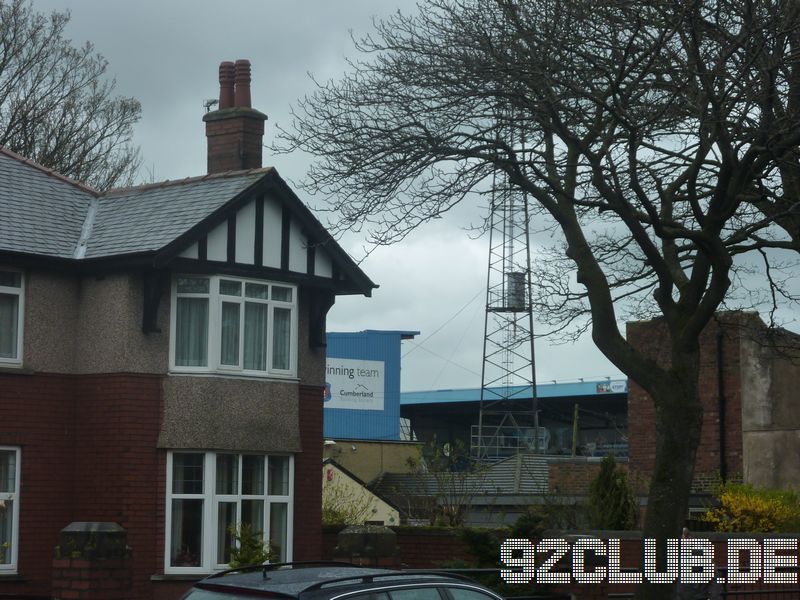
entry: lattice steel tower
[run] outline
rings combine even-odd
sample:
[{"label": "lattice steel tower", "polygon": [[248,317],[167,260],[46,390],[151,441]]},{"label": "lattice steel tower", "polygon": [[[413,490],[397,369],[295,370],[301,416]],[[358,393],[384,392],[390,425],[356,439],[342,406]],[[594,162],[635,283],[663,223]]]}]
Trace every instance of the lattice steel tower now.
[{"label": "lattice steel tower", "polygon": [[522,452],[538,452],[543,446],[540,436],[535,380],[530,255],[527,199],[522,191],[512,188],[502,176],[497,176],[492,197],[482,375],[482,383],[479,422],[472,432],[471,449],[473,457],[480,459],[500,458]]}]

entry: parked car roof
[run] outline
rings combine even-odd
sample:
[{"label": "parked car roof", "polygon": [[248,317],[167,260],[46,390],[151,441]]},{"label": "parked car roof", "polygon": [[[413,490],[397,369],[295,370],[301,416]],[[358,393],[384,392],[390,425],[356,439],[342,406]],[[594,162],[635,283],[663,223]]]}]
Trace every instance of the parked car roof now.
[{"label": "parked car roof", "polygon": [[368,568],[340,563],[284,563],[272,565],[255,566],[231,570],[212,575],[200,581],[183,597],[187,600],[234,600],[266,597],[311,600],[333,599],[351,595],[372,595],[388,591],[412,588],[451,586],[472,588],[476,591],[484,592],[491,598],[498,599],[502,598],[466,577],[439,572],[406,571]]}]

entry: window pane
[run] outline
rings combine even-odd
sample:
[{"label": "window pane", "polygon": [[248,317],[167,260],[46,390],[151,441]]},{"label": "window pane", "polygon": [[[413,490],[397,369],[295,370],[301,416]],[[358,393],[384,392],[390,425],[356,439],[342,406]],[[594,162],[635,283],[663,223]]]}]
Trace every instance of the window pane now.
[{"label": "window pane", "polygon": [[245,288],[245,296],[249,298],[266,299],[268,298],[268,286],[264,284],[246,283]]},{"label": "window pane", "polygon": [[273,495],[289,495],[289,457],[283,456],[271,456],[269,459],[269,489],[268,494]]},{"label": "window pane", "polygon": [[13,523],[14,501],[10,499],[4,500],[0,499],[0,564],[10,564],[12,555]]},{"label": "window pane", "polygon": [[175,494],[203,494],[203,474],[204,454],[177,453],[173,455],[173,473],[172,492]]},{"label": "window pane", "polygon": [[443,600],[435,587],[424,587],[422,588],[413,588],[409,589],[393,590],[389,592],[390,600]]},{"label": "window pane", "polygon": [[270,506],[270,544],[271,549],[278,554],[279,562],[285,562],[287,558],[286,537],[287,539],[287,525],[288,505],[284,503],[272,503]]},{"label": "window pane", "polygon": [[205,298],[177,298],[175,357],[175,365],[180,366],[207,366],[208,322],[208,312],[209,300]]},{"label": "window pane", "polygon": [[240,321],[240,305],[236,303],[222,302],[222,309],[221,338],[221,364],[228,365],[238,366],[239,362],[239,343]]},{"label": "window pane", "polygon": [[273,355],[272,364],[273,368],[278,369],[288,370],[290,366],[289,354],[290,346],[291,310],[282,308],[275,308],[274,312],[273,323],[274,330],[273,335]]},{"label": "window pane", "polygon": [[216,461],[216,493],[222,495],[229,495],[238,494],[238,455],[228,454],[218,454]]},{"label": "window pane", "polygon": [[244,369],[266,371],[267,339],[267,314],[268,306],[265,304],[245,302],[244,350]]},{"label": "window pane", "polygon": [[15,493],[16,467],[16,452],[12,451],[0,451],[0,493]]},{"label": "window pane", "polygon": [[492,596],[475,590],[455,587],[448,587],[447,589],[455,600],[496,600]]},{"label": "window pane", "polygon": [[178,278],[177,283],[177,289],[178,293],[209,293],[210,286],[208,278],[188,277]]},{"label": "window pane", "polygon": [[264,456],[245,455],[242,459],[242,495],[264,495],[264,468],[265,460]]},{"label": "window pane", "polygon": [[176,567],[197,567],[202,565],[202,525],[203,499],[172,499],[172,517],[170,559],[170,565]]},{"label": "window pane", "polygon": [[253,532],[263,534],[264,528],[264,500],[242,500],[241,504],[242,508],[242,524],[250,524]]},{"label": "window pane", "polygon": [[220,294],[226,295],[241,296],[241,281],[224,280],[220,280]]},{"label": "window pane", "polygon": [[272,286],[272,299],[279,301],[292,302],[292,288],[283,287],[277,286]]},{"label": "window pane", "polygon": [[235,527],[236,523],[236,502],[220,502],[218,506],[217,533],[217,564],[226,564],[230,563],[231,548],[234,542],[233,536],[231,532],[231,527]]},{"label": "window pane", "polygon": [[4,294],[0,293],[0,358],[5,358],[16,359],[18,356],[17,344],[18,340],[18,322],[19,296],[15,294]]},{"label": "window pane", "polygon": [[13,287],[17,288],[21,288],[21,273],[19,272],[0,271],[0,286]]}]

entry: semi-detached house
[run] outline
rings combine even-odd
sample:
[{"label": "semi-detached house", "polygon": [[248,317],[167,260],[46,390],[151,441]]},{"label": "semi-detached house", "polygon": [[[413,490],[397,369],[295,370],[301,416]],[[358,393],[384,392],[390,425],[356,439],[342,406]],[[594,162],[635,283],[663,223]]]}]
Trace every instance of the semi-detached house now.
[{"label": "semi-detached house", "polygon": [[0,594],[49,594],[51,561],[60,530],[73,521],[114,521],[125,527],[132,550],[135,598],[168,598],[179,594],[177,581],[223,568],[229,560],[230,524],[247,521],[267,536],[282,559],[318,559],[321,555],[320,481],[326,314],[339,294],[364,294],[376,287],[337,244],[274,169],[260,168],[264,115],[250,107],[250,64],[240,61],[220,65],[220,108],[204,116],[208,141],[208,175],[100,193],[0,148]]}]

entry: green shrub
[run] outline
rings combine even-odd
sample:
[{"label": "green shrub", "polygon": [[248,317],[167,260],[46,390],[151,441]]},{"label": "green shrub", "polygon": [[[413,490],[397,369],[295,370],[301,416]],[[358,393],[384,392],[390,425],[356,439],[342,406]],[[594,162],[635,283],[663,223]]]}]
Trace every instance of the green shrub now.
[{"label": "green shrub", "polygon": [[613,455],[609,455],[603,459],[599,473],[590,485],[587,501],[587,515],[590,527],[597,529],[618,530],[629,530],[635,527],[637,519],[637,507],[626,471],[615,463]]},{"label": "green shrub", "polygon": [[728,532],[793,532],[800,531],[800,498],[796,492],[792,491],[758,489],[748,484],[727,483],[720,486],[717,492],[719,506],[706,513],[705,519],[715,531]]},{"label": "green shrub", "polygon": [[263,534],[254,530],[251,524],[243,523],[239,526],[233,525],[228,529],[233,539],[234,544],[231,548],[231,559],[229,565],[233,569],[245,566],[262,564],[268,561],[273,561],[278,558],[275,552],[273,552],[269,544],[263,541]]}]

